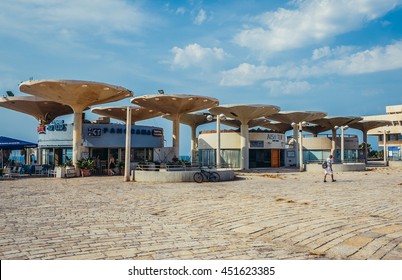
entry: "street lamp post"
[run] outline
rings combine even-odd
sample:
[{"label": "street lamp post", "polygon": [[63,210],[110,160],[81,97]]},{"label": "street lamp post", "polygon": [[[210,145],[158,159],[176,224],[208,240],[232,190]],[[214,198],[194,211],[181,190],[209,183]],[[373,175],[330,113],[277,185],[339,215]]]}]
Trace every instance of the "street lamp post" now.
[{"label": "street lamp post", "polygon": [[226,120],[226,116],[224,114],[220,114],[216,116],[210,115],[207,116],[207,120],[210,121],[216,119],[216,134],[217,140],[216,159],[216,168],[220,168],[221,166],[221,147],[220,128],[220,122]]},{"label": "street lamp post", "polygon": [[131,111],[131,107],[127,105],[126,127],[126,136],[125,155],[125,164],[124,181],[126,182],[130,181],[130,160],[131,154],[130,156],[131,148],[131,117],[132,119]]},{"label": "street lamp post", "polygon": [[383,153],[384,163],[385,166],[388,166],[388,159],[387,142],[387,134],[391,133],[390,132],[389,130],[384,130],[383,133],[383,139],[384,149]]},{"label": "street lamp post", "polygon": [[344,142],[344,131],[350,127],[347,125],[343,126],[341,126],[341,162],[343,165],[344,161],[344,145],[345,147]]}]

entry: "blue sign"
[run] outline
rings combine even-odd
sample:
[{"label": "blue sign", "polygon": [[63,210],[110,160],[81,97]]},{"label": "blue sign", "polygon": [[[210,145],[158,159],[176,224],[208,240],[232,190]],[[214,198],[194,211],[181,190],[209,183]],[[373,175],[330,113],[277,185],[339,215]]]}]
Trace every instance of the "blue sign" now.
[{"label": "blue sign", "polygon": [[64,122],[64,120],[56,120],[51,123],[52,124],[47,125],[46,130],[49,131],[65,131],[67,130],[67,126]]}]

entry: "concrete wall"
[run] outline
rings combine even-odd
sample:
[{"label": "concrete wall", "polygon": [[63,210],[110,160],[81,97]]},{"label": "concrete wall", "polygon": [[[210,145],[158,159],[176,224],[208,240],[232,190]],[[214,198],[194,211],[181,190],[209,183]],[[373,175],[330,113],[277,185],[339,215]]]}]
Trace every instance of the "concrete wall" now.
[{"label": "concrete wall", "polygon": [[[195,171],[139,171],[135,170],[135,181],[142,182],[194,182],[193,178]],[[210,170],[215,171],[219,173],[221,181],[227,181],[234,180],[234,170]]]},{"label": "concrete wall", "polygon": [[[332,139],[327,137],[310,137],[312,138],[305,137],[307,138],[303,138],[303,145],[304,149],[311,150],[331,150],[332,144]],[[344,137],[344,140],[345,150],[356,150],[359,148],[359,144],[358,137],[355,135],[349,135],[348,137]],[[341,147],[341,136],[340,138],[339,136],[335,138],[336,149],[340,149]]]},{"label": "concrete wall", "polygon": [[402,167],[402,161],[389,161],[388,164],[390,167]]},{"label": "concrete wall", "polygon": [[[367,166],[363,163],[346,163],[344,164],[334,164],[333,167],[333,171],[335,172],[339,172],[358,171],[365,171]],[[321,163],[319,164],[315,163],[313,164],[307,164],[305,165],[307,173],[308,172],[320,172],[324,174],[324,170],[321,165]]]},{"label": "concrete wall", "polygon": [[[255,149],[284,149],[285,147],[286,138],[284,134],[280,133],[260,132],[249,132],[249,147]],[[221,132],[221,149],[240,149],[240,132]],[[217,138],[216,133],[205,133],[200,134],[198,138],[198,149],[217,149]]]}]

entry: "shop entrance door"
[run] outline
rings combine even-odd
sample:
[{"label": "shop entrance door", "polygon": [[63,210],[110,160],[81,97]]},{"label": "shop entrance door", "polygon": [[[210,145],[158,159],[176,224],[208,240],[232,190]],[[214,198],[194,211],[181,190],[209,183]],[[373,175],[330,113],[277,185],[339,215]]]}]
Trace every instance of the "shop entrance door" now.
[{"label": "shop entrance door", "polygon": [[271,150],[254,149],[250,149],[249,152],[249,164],[250,168],[262,168],[271,167]]},{"label": "shop entrance door", "polygon": [[280,154],[278,149],[272,149],[271,152],[271,167],[275,167],[276,168],[280,166]]}]

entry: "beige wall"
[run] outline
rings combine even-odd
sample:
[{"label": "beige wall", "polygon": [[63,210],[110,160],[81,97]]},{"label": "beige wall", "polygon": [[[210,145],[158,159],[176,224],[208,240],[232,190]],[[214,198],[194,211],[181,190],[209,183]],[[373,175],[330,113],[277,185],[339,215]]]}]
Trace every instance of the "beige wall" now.
[{"label": "beige wall", "polygon": [[[313,137],[309,138],[303,138],[303,148],[309,150],[331,150],[332,144],[331,138],[325,137]],[[359,145],[358,138],[357,136],[352,136],[350,137],[346,137],[344,138],[345,150],[354,150],[358,149]],[[336,145],[336,149],[341,149],[341,137],[337,137],[335,140]]]},{"label": "beige wall", "polygon": [[[284,134],[279,133],[257,132],[250,132],[249,137],[249,141],[258,141],[263,142],[263,147],[251,147],[254,149],[285,149],[285,144],[286,138]],[[240,149],[240,132],[226,132],[221,134],[221,149]],[[198,138],[198,149],[217,149],[217,139],[216,133],[201,133]]]}]

